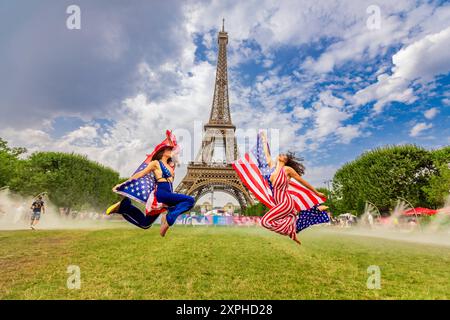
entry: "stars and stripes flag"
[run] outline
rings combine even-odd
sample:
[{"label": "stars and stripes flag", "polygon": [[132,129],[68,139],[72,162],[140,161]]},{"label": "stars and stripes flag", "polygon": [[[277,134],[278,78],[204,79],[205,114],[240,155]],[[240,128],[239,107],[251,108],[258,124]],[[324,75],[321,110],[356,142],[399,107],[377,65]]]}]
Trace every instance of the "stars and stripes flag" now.
[{"label": "stars and stripes flag", "polygon": [[[166,210],[167,206],[162,203],[158,202],[155,195],[156,187],[156,180],[153,172],[152,172],[138,179],[135,179],[125,183],[116,189],[116,193],[117,193],[141,203],[145,204],[146,210],[146,215],[154,215],[162,213]],[[147,167],[151,160],[150,154],[146,159],[132,175],[143,170]]]},{"label": "stars and stripes flag", "polygon": [[[116,189],[114,192],[146,205],[146,215],[156,215],[166,211],[167,205],[164,204],[157,201],[155,194],[157,186],[155,177],[153,171],[143,177],[126,182]],[[172,147],[173,156],[176,158],[180,150],[175,137],[171,130],[166,130],[166,138],[159,144],[153,150],[133,174],[133,175],[145,169],[152,160],[152,158],[157,152],[166,147]]]},{"label": "stars and stripes flag", "polygon": [[[241,180],[258,200],[270,209],[275,205],[269,182],[270,175],[272,171],[267,162],[261,133],[257,134],[257,141],[255,146],[250,153],[246,153],[243,158],[236,161],[231,165],[237,173]],[[324,203],[326,199],[320,197],[297,181],[291,179],[289,183],[288,191],[294,201],[296,211],[307,210],[319,204]]]}]

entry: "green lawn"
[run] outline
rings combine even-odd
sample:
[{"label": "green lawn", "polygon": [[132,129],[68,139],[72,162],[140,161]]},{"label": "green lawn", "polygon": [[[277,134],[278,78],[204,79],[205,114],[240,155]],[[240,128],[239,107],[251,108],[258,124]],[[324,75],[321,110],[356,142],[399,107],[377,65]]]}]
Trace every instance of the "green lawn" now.
[{"label": "green lawn", "polygon": [[[312,228],[301,233],[302,247],[287,238],[274,234],[259,227],[186,227],[176,226],[165,239],[160,238],[157,227],[146,231],[135,228],[123,228],[96,230],[20,231],[0,231],[0,299],[424,299],[450,299],[450,248],[357,236],[324,231],[319,228]],[[367,290],[367,268],[371,265],[378,265],[381,269],[381,290]],[[67,290],[68,265],[79,265],[81,272],[81,290]]]}]

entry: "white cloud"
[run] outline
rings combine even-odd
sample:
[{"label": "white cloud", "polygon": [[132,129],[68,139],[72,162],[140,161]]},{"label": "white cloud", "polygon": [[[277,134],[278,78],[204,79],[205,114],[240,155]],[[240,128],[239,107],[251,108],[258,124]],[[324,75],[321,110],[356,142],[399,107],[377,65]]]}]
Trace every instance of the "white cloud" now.
[{"label": "white cloud", "polygon": [[344,100],[338,97],[334,96],[332,92],[328,90],[326,91],[324,91],[319,94],[319,102],[321,105],[325,105],[337,108],[342,108],[344,105]]},{"label": "white cloud", "polygon": [[[427,4],[419,5],[413,1],[381,1],[379,4],[382,10],[382,27],[378,30],[368,30],[366,26],[367,13],[366,8],[373,2],[367,1],[360,1],[345,5],[337,1],[329,1],[323,5],[314,1],[306,1],[302,2],[290,1],[279,3],[272,1],[247,1],[242,5],[229,7],[227,1],[213,1],[207,6],[198,6],[194,11],[196,17],[190,20],[196,32],[207,32],[218,27],[214,12],[220,11],[226,19],[226,28],[230,35],[231,68],[250,59],[261,62],[268,58],[272,59],[273,51],[283,45],[296,46],[328,37],[333,39],[334,43],[316,60],[309,57],[303,65],[305,72],[293,71],[293,77],[278,74],[277,66],[263,75],[258,75],[255,85],[239,88],[235,82],[231,92],[235,106],[234,112],[238,114],[236,123],[241,126],[257,126],[264,123],[273,127],[284,127],[281,140],[290,143],[292,137],[300,150],[319,147],[321,143],[332,137],[337,143],[349,143],[355,138],[362,135],[362,124],[344,124],[352,118],[355,111],[350,107],[343,109],[344,100],[334,97],[340,105],[328,101],[324,102],[326,107],[313,109],[304,107],[304,99],[312,97],[318,93],[313,87],[325,79],[319,75],[314,75],[309,71],[327,72],[335,67],[349,61],[355,62],[366,61],[385,54],[390,46],[401,44],[407,45],[446,25],[446,9]],[[345,98],[357,105],[375,100],[375,110],[380,111],[387,102],[394,101],[411,103],[417,100],[413,90],[404,79],[392,77],[380,68],[377,83],[362,90],[352,99]],[[296,131],[302,129],[309,120],[313,119],[314,128],[299,136],[293,137],[288,131]],[[295,100],[290,105],[302,105],[287,112],[284,104],[287,99]],[[249,38],[258,44],[261,49],[248,45]],[[264,119],[254,115],[261,112]],[[290,113],[291,117],[284,115],[278,113]],[[323,101],[327,97],[318,97]],[[271,116],[273,121],[267,120]]]},{"label": "white cloud", "polygon": [[434,118],[439,112],[439,110],[438,109],[434,107],[434,108],[429,109],[424,112],[424,115],[426,119],[430,120]]},{"label": "white cloud", "polygon": [[[131,3],[100,1],[95,2],[82,0],[78,2],[82,10],[82,29],[75,33],[67,30],[64,25],[64,5],[55,5],[51,0],[43,0],[32,7],[14,3],[8,6],[8,20],[3,13],[0,22],[0,30],[9,29],[8,33],[2,33],[2,45],[0,64],[0,110],[8,115],[0,117],[0,127],[11,126],[15,128],[40,128],[42,119],[54,119],[60,117],[79,117],[87,121],[100,117],[111,118],[111,113],[124,98],[134,95],[139,91],[140,79],[137,73],[137,65],[144,61],[154,69],[158,69],[161,64],[184,60],[183,53],[193,45],[190,33],[186,32],[184,2],[164,1],[151,2],[147,1],[138,1]],[[160,73],[159,82],[165,84],[164,90],[153,90],[151,97],[156,98],[178,87],[176,73]],[[27,16],[25,20],[12,19],[23,14]]]},{"label": "white cloud", "polygon": [[413,102],[417,99],[410,85],[414,80],[423,83],[431,81],[436,75],[450,73],[450,27],[439,32],[429,35],[399,50],[392,58],[393,66],[391,75],[385,73],[378,75],[377,82],[361,90],[356,93],[353,100],[356,104],[361,105],[372,101],[376,101],[373,109],[377,112],[381,112],[384,106],[391,101],[396,101],[409,104]]},{"label": "white cloud", "polygon": [[86,125],[68,133],[61,138],[53,139],[45,131],[29,129],[17,132],[11,129],[0,130],[0,135],[15,145],[29,147],[30,151],[43,150],[49,150],[80,153],[88,155],[90,159],[100,162],[117,170],[124,176],[131,174],[154,146],[164,138],[166,129],[184,129],[192,132],[195,120],[208,121],[214,81],[214,67],[205,62],[193,66],[189,69],[192,75],[180,74],[181,85],[178,92],[174,92],[161,101],[148,101],[146,94],[139,94],[134,97],[125,99],[120,109],[115,112],[114,124],[104,128],[106,133],[101,133],[99,125]]},{"label": "white cloud", "polygon": [[[283,45],[296,46],[317,41],[324,38],[332,39],[336,42],[317,60],[311,58],[307,59],[304,65],[321,72],[330,71],[334,66],[350,60],[354,61],[376,56],[390,45],[408,36],[410,30],[418,24],[430,20],[432,15],[442,11],[433,11],[434,7],[430,5],[417,6],[416,2],[409,0],[387,1],[377,1],[382,10],[382,29],[373,31],[366,28],[366,21],[369,16],[366,11],[367,7],[374,4],[372,0],[343,2],[336,0],[331,0],[323,2],[312,0],[296,1],[252,0],[241,2],[237,5],[232,1],[221,1],[217,0],[204,4],[195,3],[188,6],[190,32],[209,33],[212,29],[217,30],[220,26],[217,11],[226,19],[225,25],[231,36],[230,41],[231,46],[239,49],[230,54],[242,56],[244,52],[245,42],[250,39],[259,45],[262,56],[269,56],[275,50]],[[407,13],[413,19],[405,20],[398,15]],[[230,57],[231,61],[241,62],[240,58]],[[439,20],[445,22],[445,15]]]},{"label": "white cloud", "polygon": [[[436,33],[447,27],[450,16],[450,6],[436,7],[432,4],[427,3],[419,4],[412,1],[380,1],[376,4],[381,8],[381,24],[379,29],[370,30],[365,26],[368,16],[364,10],[374,2],[358,1],[337,10],[331,5],[329,9],[334,11],[330,15],[340,15],[337,19],[348,19],[342,21],[343,26],[330,32],[335,41],[317,58],[308,57],[301,66],[307,70],[320,73],[326,73],[349,61],[353,63],[372,59],[379,55],[384,55],[389,47],[396,44],[408,45],[430,34]],[[344,10],[352,8],[351,13]]]},{"label": "white cloud", "polygon": [[97,128],[99,127],[95,126],[86,125],[81,127],[78,129],[70,132],[62,137],[61,142],[69,146],[71,145],[86,146],[91,146],[95,144],[95,141],[98,137]]},{"label": "white cloud", "polygon": [[27,147],[31,153],[32,152],[37,151],[41,149],[45,149],[52,141],[51,137],[45,131],[37,129],[33,129],[15,130],[11,128],[4,128],[0,130],[0,137],[6,140],[13,146],[20,146]]},{"label": "white cloud", "polygon": [[378,54],[382,53],[385,47],[390,45],[396,42],[403,37],[407,36],[408,30],[402,27],[402,19],[396,16],[387,16],[382,20],[383,26],[378,30],[369,30],[364,26],[366,16],[360,16],[358,22],[346,29],[340,29],[341,33],[339,36],[341,40],[334,43],[328,47],[326,51],[317,59],[310,58],[305,61],[302,67],[313,72],[322,73],[331,72],[335,66],[339,66],[348,61],[359,62],[365,59],[372,59]]},{"label": "white cloud", "polygon": [[411,80],[420,79],[425,81],[429,81],[439,74],[447,74],[450,70],[450,27],[448,27],[437,33],[431,34],[403,48],[392,57],[392,59],[394,66],[392,70],[394,78],[395,77]]},{"label": "white cloud", "polygon": [[316,110],[314,114],[316,127],[315,127],[314,131],[311,131],[310,136],[311,137],[323,138],[328,135],[336,131],[340,126],[342,122],[350,117],[350,115],[338,109],[333,107],[323,106]]},{"label": "white cloud", "polygon": [[410,131],[410,136],[412,137],[416,137],[422,134],[422,132],[429,129],[433,127],[433,125],[431,124],[421,123],[417,123],[419,124],[414,125]]},{"label": "white cloud", "polygon": [[296,106],[293,111],[294,118],[295,117],[299,119],[306,119],[312,116],[313,113],[311,109],[309,108],[305,108],[300,106]]},{"label": "white cloud", "polygon": [[352,114],[346,110],[343,99],[335,96],[329,91],[324,91],[319,94],[319,100],[313,104],[311,119],[314,119],[314,128],[308,129],[304,137],[306,139],[305,144],[311,149],[317,149],[327,139],[334,138],[336,142],[347,144],[351,142],[354,138],[359,137],[362,133],[360,124],[344,124],[345,120],[351,120]]},{"label": "white cloud", "polygon": [[409,82],[404,79],[386,74],[382,74],[377,77],[377,82],[365,88],[358,91],[351,100],[358,105],[362,105],[372,101],[376,101],[374,105],[374,110],[377,114],[381,112],[386,104],[393,101],[401,102],[409,104],[417,100],[417,98],[414,94],[413,89],[409,87]]},{"label": "white cloud", "polygon": [[144,93],[125,100],[122,107],[117,114],[115,124],[109,128],[108,135],[102,139],[103,145],[114,155],[110,158],[102,159],[121,171],[124,175],[133,170],[151,149],[164,138],[164,133],[166,129],[178,130],[183,129],[192,133],[195,120],[208,121],[214,81],[214,67],[206,62],[193,66],[190,70],[193,76],[181,75],[181,86],[178,91],[170,95],[166,99],[159,101],[149,101]]},{"label": "white cloud", "polygon": [[306,163],[305,165],[306,167],[305,174],[304,178],[315,187],[326,187],[326,185],[325,181],[331,180],[338,169],[340,167],[332,165],[316,166],[311,166]]},{"label": "white cloud", "polygon": [[362,135],[360,125],[345,125],[347,126],[340,127],[336,129],[336,133],[339,137],[339,141],[342,143],[347,144],[351,142],[354,139]]}]

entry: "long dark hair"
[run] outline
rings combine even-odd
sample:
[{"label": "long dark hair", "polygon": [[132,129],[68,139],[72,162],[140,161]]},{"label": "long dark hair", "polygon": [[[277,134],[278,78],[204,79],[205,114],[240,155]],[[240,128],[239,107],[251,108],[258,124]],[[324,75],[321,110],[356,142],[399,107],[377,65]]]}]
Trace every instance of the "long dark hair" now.
[{"label": "long dark hair", "polygon": [[295,156],[295,153],[290,151],[286,151],[288,152],[284,154],[286,156],[287,160],[285,164],[285,165],[290,167],[300,175],[303,175],[305,172],[305,167],[302,163],[303,159],[304,158]]},{"label": "long dark hair", "polygon": [[[165,147],[160,150],[153,155],[151,160],[161,160],[165,151],[168,149],[173,149],[173,147],[168,146],[166,147]],[[167,161],[168,163],[173,162],[171,157]]]}]

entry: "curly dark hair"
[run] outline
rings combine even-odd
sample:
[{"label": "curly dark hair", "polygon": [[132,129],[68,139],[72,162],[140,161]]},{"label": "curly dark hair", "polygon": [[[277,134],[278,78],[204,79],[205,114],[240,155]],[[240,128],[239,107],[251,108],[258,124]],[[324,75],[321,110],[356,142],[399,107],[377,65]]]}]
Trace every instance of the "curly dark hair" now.
[{"label": "curly dark hair", "polygon": [[[168,146],[166,147],[165,147],[160,150],[153,155],[151,160],[153,161],[154,160],[161,160],[162,157],[164,153],[167,149],[173,149],[173,147]],[[172,158],[169,158],[167,162],[172,162]]]},{"label": "curly dark hair", "polygon": [[285,164],[285,165],[290,167],[300,175],[303,175],[305,172],[305,167],[302,163],[303,160],[304,162],[304,158],[295,156],[295,153],[290,151],[286,151],[288,152],[284,154],[286,156],[287,160]]}]

